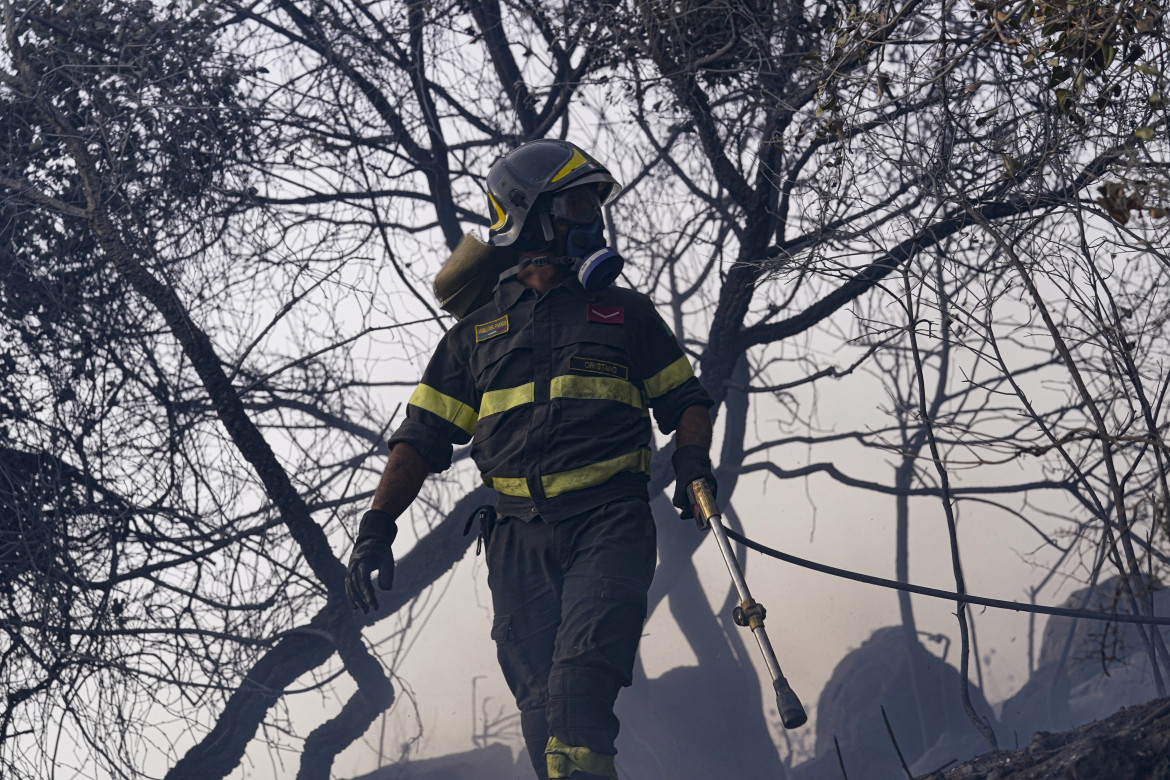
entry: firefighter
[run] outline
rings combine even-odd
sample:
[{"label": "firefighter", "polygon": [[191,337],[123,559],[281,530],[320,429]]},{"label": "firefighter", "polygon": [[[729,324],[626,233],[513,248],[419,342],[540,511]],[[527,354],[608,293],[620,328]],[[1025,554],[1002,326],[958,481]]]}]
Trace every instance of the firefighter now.
[{"label": "firefighter", "polygon": [[390,455],[369,511],[363,516],[348,569],[347,590],[354,608],[378,608],[370,574],[377,570],[379,589],[392,585],[395,521],[418,494],[426,475],[450,467],[453,446],[471,442],[471,455],[485,482],[498,493],[494,522],[483,529],[494,615],[491,631],[500,665],[520,711],[522,732],[538,778],[617,779],[614,757],[619,724],[613,710],[620,687],[629,686],[656,559],[656,533],[649,506],[650,412],[662,433],[674,433],[675,504],[689,517],[685,486],[700,477],[716,488],[709,458],[711,401],[674,336],[644,294],[614,285],[623,261],[606,243],[603,207],[621,187],[606,168],[576,145],[560,140],[537,140],[511,151],[493,164],[486,181],[491,221],[489,246],[514,261],[480,300],[441,340],[408,404],[406,419],[389,439]]}]

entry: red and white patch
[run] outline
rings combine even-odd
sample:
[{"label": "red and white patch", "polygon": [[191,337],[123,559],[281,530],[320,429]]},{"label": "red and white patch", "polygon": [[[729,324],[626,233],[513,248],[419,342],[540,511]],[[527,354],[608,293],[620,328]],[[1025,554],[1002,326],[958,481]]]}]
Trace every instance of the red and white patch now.
[{"label": "red and white patch", "polygon": [[624,307],[607,305],[589,304],[587,308],[588,321],[609,324],[624,324]]}]

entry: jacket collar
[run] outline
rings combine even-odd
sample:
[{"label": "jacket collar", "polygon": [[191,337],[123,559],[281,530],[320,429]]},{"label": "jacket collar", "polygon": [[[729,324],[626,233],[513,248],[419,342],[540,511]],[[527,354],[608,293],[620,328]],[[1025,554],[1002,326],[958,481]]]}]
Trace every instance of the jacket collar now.
[{"label": "jacket collar", "polygon": [[[529,292],[535,294],[535,290],[527,287],[512,274],[501,279],[495,291],[495,300],[500,312],[506,312],[514,306]],[[569,276],[547,294],[570,294],[586,302],[594,302],[597,298],[597,294],[588,292],[584,289],[574,274]]]}]

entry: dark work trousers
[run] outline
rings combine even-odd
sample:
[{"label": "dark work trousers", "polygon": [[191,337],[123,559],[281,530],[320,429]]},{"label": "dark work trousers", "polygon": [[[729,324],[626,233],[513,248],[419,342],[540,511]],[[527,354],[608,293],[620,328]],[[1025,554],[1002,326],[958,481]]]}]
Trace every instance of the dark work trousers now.
[{"label": "dark work trousers", "polygon": [[498,660],[521,713],[522,732],[538,778],[547,777],[543,750],[550,735],[569,745],[586,747],[598,753],[614,755],[619,725],[613,709],[620,688],[631,683],[633,665],[647,610],[647,595],[656,562],[656,533],[649,506],[644,499],[617,500],[552,525],[537,517],[527,521],[508,516],[497,520],[487,544],[488,581],[495,611],[491,635],[497,644]]}]

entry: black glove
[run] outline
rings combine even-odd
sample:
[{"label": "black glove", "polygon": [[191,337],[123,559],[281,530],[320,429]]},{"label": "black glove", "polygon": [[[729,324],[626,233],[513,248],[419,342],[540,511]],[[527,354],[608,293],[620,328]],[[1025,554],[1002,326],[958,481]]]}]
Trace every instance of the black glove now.
[{"label": "black glove", "polygon": [[697,445],[688,445],[676,449],[671,458],[676,478],[675,490],[672,503],[681,510],[681,515],[685,520],[694,518],[693,508],[686,489],[697,479],[702,479],[708,484],[713,500],[717,494],[717,487],[710,459],[706,449]]},{"label": "black glove", "polygon": [[348,599],[352,609],[361,609],[364,614],[379,607],[371,579],[372,571],[378,570],[378,588],[387,592],[392,588],[394,569],[394,559],[391,546],[397,532],[393,515],[379,510],[369,510],[362,516],[354,549],[348,565],[345,586]]}]

